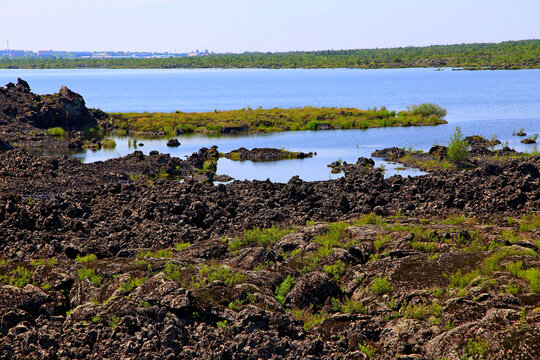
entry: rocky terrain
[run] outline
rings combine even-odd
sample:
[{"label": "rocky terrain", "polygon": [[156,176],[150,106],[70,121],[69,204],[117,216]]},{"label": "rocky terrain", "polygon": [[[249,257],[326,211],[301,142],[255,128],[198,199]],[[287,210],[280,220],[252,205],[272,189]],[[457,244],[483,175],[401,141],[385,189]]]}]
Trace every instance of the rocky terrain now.
[{"label": "rocky terrain", "polygon": [[[17,84],[9,83],[4,87],[0,87],[0,141],[23,147],[67,147],[72,141],[58,138],[47,133],[46,129],[61,128],[66,131],[70,131],[96,127],[99,119],[106,115],[102,111],[95,109],[88,109],[82,96],[70,90],[64,86],[57,93],[50,95],[40,95],[32,93],[27,82],[19,78]],[[73,141],[78,140],[76,135]]]},{"label": "rocky terrain", "polygon": [[[426,176],[386,178],[370,159],[359,159],[358,164],[340,164],[345,176],[337,180],[306,182],[294,176],[287,184],[267,181],[236,181],[226,184],[213,184],[218,148],[202,149],[185,160],[154,152],[147,156],[137,151],[122,158],[88,164],[70,158],[38,156],[6,144],[0,154],[0,359],[473,359],[540,359],[540,157],[488,156],[468,171],[439,168]],[[408,153],[398,148],[381,151],[380,155],[401,159]],[[35,127],[36,123],[11,117],[5,123]],[[430,159],[443,158],[443,147],[432,150]]]}]

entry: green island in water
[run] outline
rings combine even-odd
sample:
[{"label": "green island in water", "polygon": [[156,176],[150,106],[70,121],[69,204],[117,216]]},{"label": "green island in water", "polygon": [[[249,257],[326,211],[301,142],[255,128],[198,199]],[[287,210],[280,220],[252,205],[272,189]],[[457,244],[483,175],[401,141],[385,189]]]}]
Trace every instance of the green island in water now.
[{"label": "green island in water", "polygon": [[300,108],[284,109],[280,108],[266,109],[259,108],[255,109],[248,108],[237,110],[205,112],[192,112],[188,113],[177,111],[173,113],[109,113],[107,121],[101,122],[101,126],[105,129],[120,133],[176,134],[197,132],[202,133],[266,132],[308,130],[363,129],[379,127],[418,126],[438,125],[448,123],[443,119],[447,113],[445,109],[435,104],[425,103],[418,105],[410,105],[407,110],[397,112],[388,110],[384,107],[365,110],[354,108],[330,108],[324,107],[318,108],[309,106]]}]

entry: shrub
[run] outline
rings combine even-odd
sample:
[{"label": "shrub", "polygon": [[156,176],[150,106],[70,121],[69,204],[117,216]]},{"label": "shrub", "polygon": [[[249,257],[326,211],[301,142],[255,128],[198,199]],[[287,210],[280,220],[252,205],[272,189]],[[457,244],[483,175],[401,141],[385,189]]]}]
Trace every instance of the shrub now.
[{"label": "shrub", "polygon": [[101,143],[102,148],[111,148],[111,149],[116,147],[116,142],[112,139],[103,139]]},{"label": "shrub", "polygon": [[447,114],[446,109],[438,105],[431,103],[424,103],[419,105],[415,104],[408,106],[407,109],[412,115],[419,115],[423,117],[428,117],[434,115],[440,118],[444,118]]},{"label": "shrub", "polygon": [[146,280],[146,277],[138,277],[136,278],[132,278],[129,280],[121,284],[119,288],[123,291],[128,292],[129,292],[143,284]]},{"label": "shrub", "polygon": [[361,302],[357,302],[350,298],[349,298],[345,300],[345,301],[341,306],[340,308],[341,312],[348,314],[362,313],[366,310]]},{"label": "shrub", "polygon": [[314,326],[320,323],[325,320],[328,315],[326,312],[322,311],[319,313],[313,313],[313,309],[293,309],[292,312],[294,318],[304,321],[304,327],[303,325],[304,330],[308,331]]},{"label": "shrub", "polygon": [[332,278],[337,282],[338,282],[345,273],[346,271],[346,264],[344,263],[340,260],[338,260],[332,265],[326,265],[324,266],[324,270],[327,275]]},{"label": "shrub", "polygon": [[4,283],[21,288],[32,282],[31,279],[33,275],[33,272],[22,266],[17,266],[17,269],[12,270],[11,275],[0,276],[0,283]]},{"label": "shrub", "polygon": [[465,161],[468,156],[469,146],[463,135],[459,126],[457,126],[455,131],[451,138],[448,146],[447,155],[448,159],[456,163],[461,163]]},{"label": "shrub", "polygon": [[381,277],[379,278],[375,278],[371,286],[371,290],[373,294],[378,295],[380,295],[388,293],[392,293],[394,290],[394,288],[390,282],[386,277]]},{"label": "shrub", "polygon": [[363,343],[359,343],[358,346],[359,346],[359,350],[366,355],[369,359],[372,358],[375,352],[375,348],[364,341]]},{"label": "shrub", "polygon": [[63,138],[65,135],[65,131],[63,128],[59,127],[53,127],[55,128],[50,128],[47,130],[47,134],[51,136],[55,136],[61,138]]},{"label": "shrub", "polygon": [[295,278],[289,275],[283,280],[283,281],[275,290],[275,297],[277,301],[283,305],[285,301],[285,298],[288,293],[292,287],[296,282]]},{"label": "shrub", "polygon": [[95,270],[87,268],[80,268],[82,269],[78,269],[78,275],[81,280],[84,281],[85,279],[89,279],[95,286],[99,286],[101,283],[101,278],[102,277],[97,274],[96,274]]}]

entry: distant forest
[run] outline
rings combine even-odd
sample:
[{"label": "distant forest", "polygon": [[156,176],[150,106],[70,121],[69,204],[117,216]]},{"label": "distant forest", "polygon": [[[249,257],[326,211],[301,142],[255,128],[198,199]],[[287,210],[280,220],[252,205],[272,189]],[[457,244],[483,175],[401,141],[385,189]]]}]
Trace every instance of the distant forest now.
[{"label": "distant forest", "polygon": [[97,68],[111,68],[115,69],[128,68],[266,68],[274,69],[287,68],[358,68],[369,69],[423,67],[448,67],[474,69],[523,69],[540,68],[540,40],[524,40],[496,43],[484,43],[393,48],[348,50],[328,50],[324,51],[271,53],[251,52],[239,54],[221,54],[199,57],[140,59],[76,59],[6,58],[0,59],[0,68],[20,69]]}]

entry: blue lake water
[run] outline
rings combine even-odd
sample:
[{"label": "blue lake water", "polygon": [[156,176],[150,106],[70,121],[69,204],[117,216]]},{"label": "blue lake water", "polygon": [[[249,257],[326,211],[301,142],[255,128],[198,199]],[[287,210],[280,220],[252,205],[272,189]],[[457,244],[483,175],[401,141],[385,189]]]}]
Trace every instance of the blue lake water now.
[{"label": "blue lake water", "polygon": [[[368,156],[376,149],[393,146],[427,150],[434,144],[447,144],[456,126],[460,126],[465,135],[477,134],[490,138],[496,134],[498,139],[519,151],[539,150],[536,145],[522,145],[512,132],[523,127],[528,134],[540,133],[540,70],[494,71],[461,71],[426,69],[400,69],[378,70],[338,69],[309,70],[303,69],[275,70],[258,69],[222,70],[107,70],[88,69],[84,70],[0,70],[0,85],[21,77],[28,81],[33,91],[39,93],[53,93],[65,85],[84,96],[88,107],[97,107],[109,112],[140,111],[204,111],[237,109],[249,106],[266,108],[275,107],[327,106],[367,108],[385,106],[389,109],[400,110],[411,104],[427,102],[437,103],[447,109],[449,124],[431,127],[392,128],[363,130],[309,131],[254,135],[210,137],[197,135],[180,137],[181,146],[175,149],[167,148],[164,140],[140,140],[146,145],[137,149],[146,153],[156,150],[178,156],[185,156],[204,146],[218,145],[220,151],[227,151],[241,147],[275,147],[298,151],[315,151],[318,155],[311,159],[285,161],[274,163],[233,162],[225,159],[219,161],[218,172],[228,174],[238,179],[270,179],[274,181],[287,181],[291,176],[298,175],[305,180],[323,180],[335,177],[325,165],[337,159],[353,162],[360,156]],[[87,152],[75,155],[88,162],[124,155],[135,150],[128,146],[128,138],[114,138],[119,146],[111,151]],[[388,175],[396,173],[395,167],[387,163]],[[401,170],[398,174],[413,175],[419,172]]]}]

